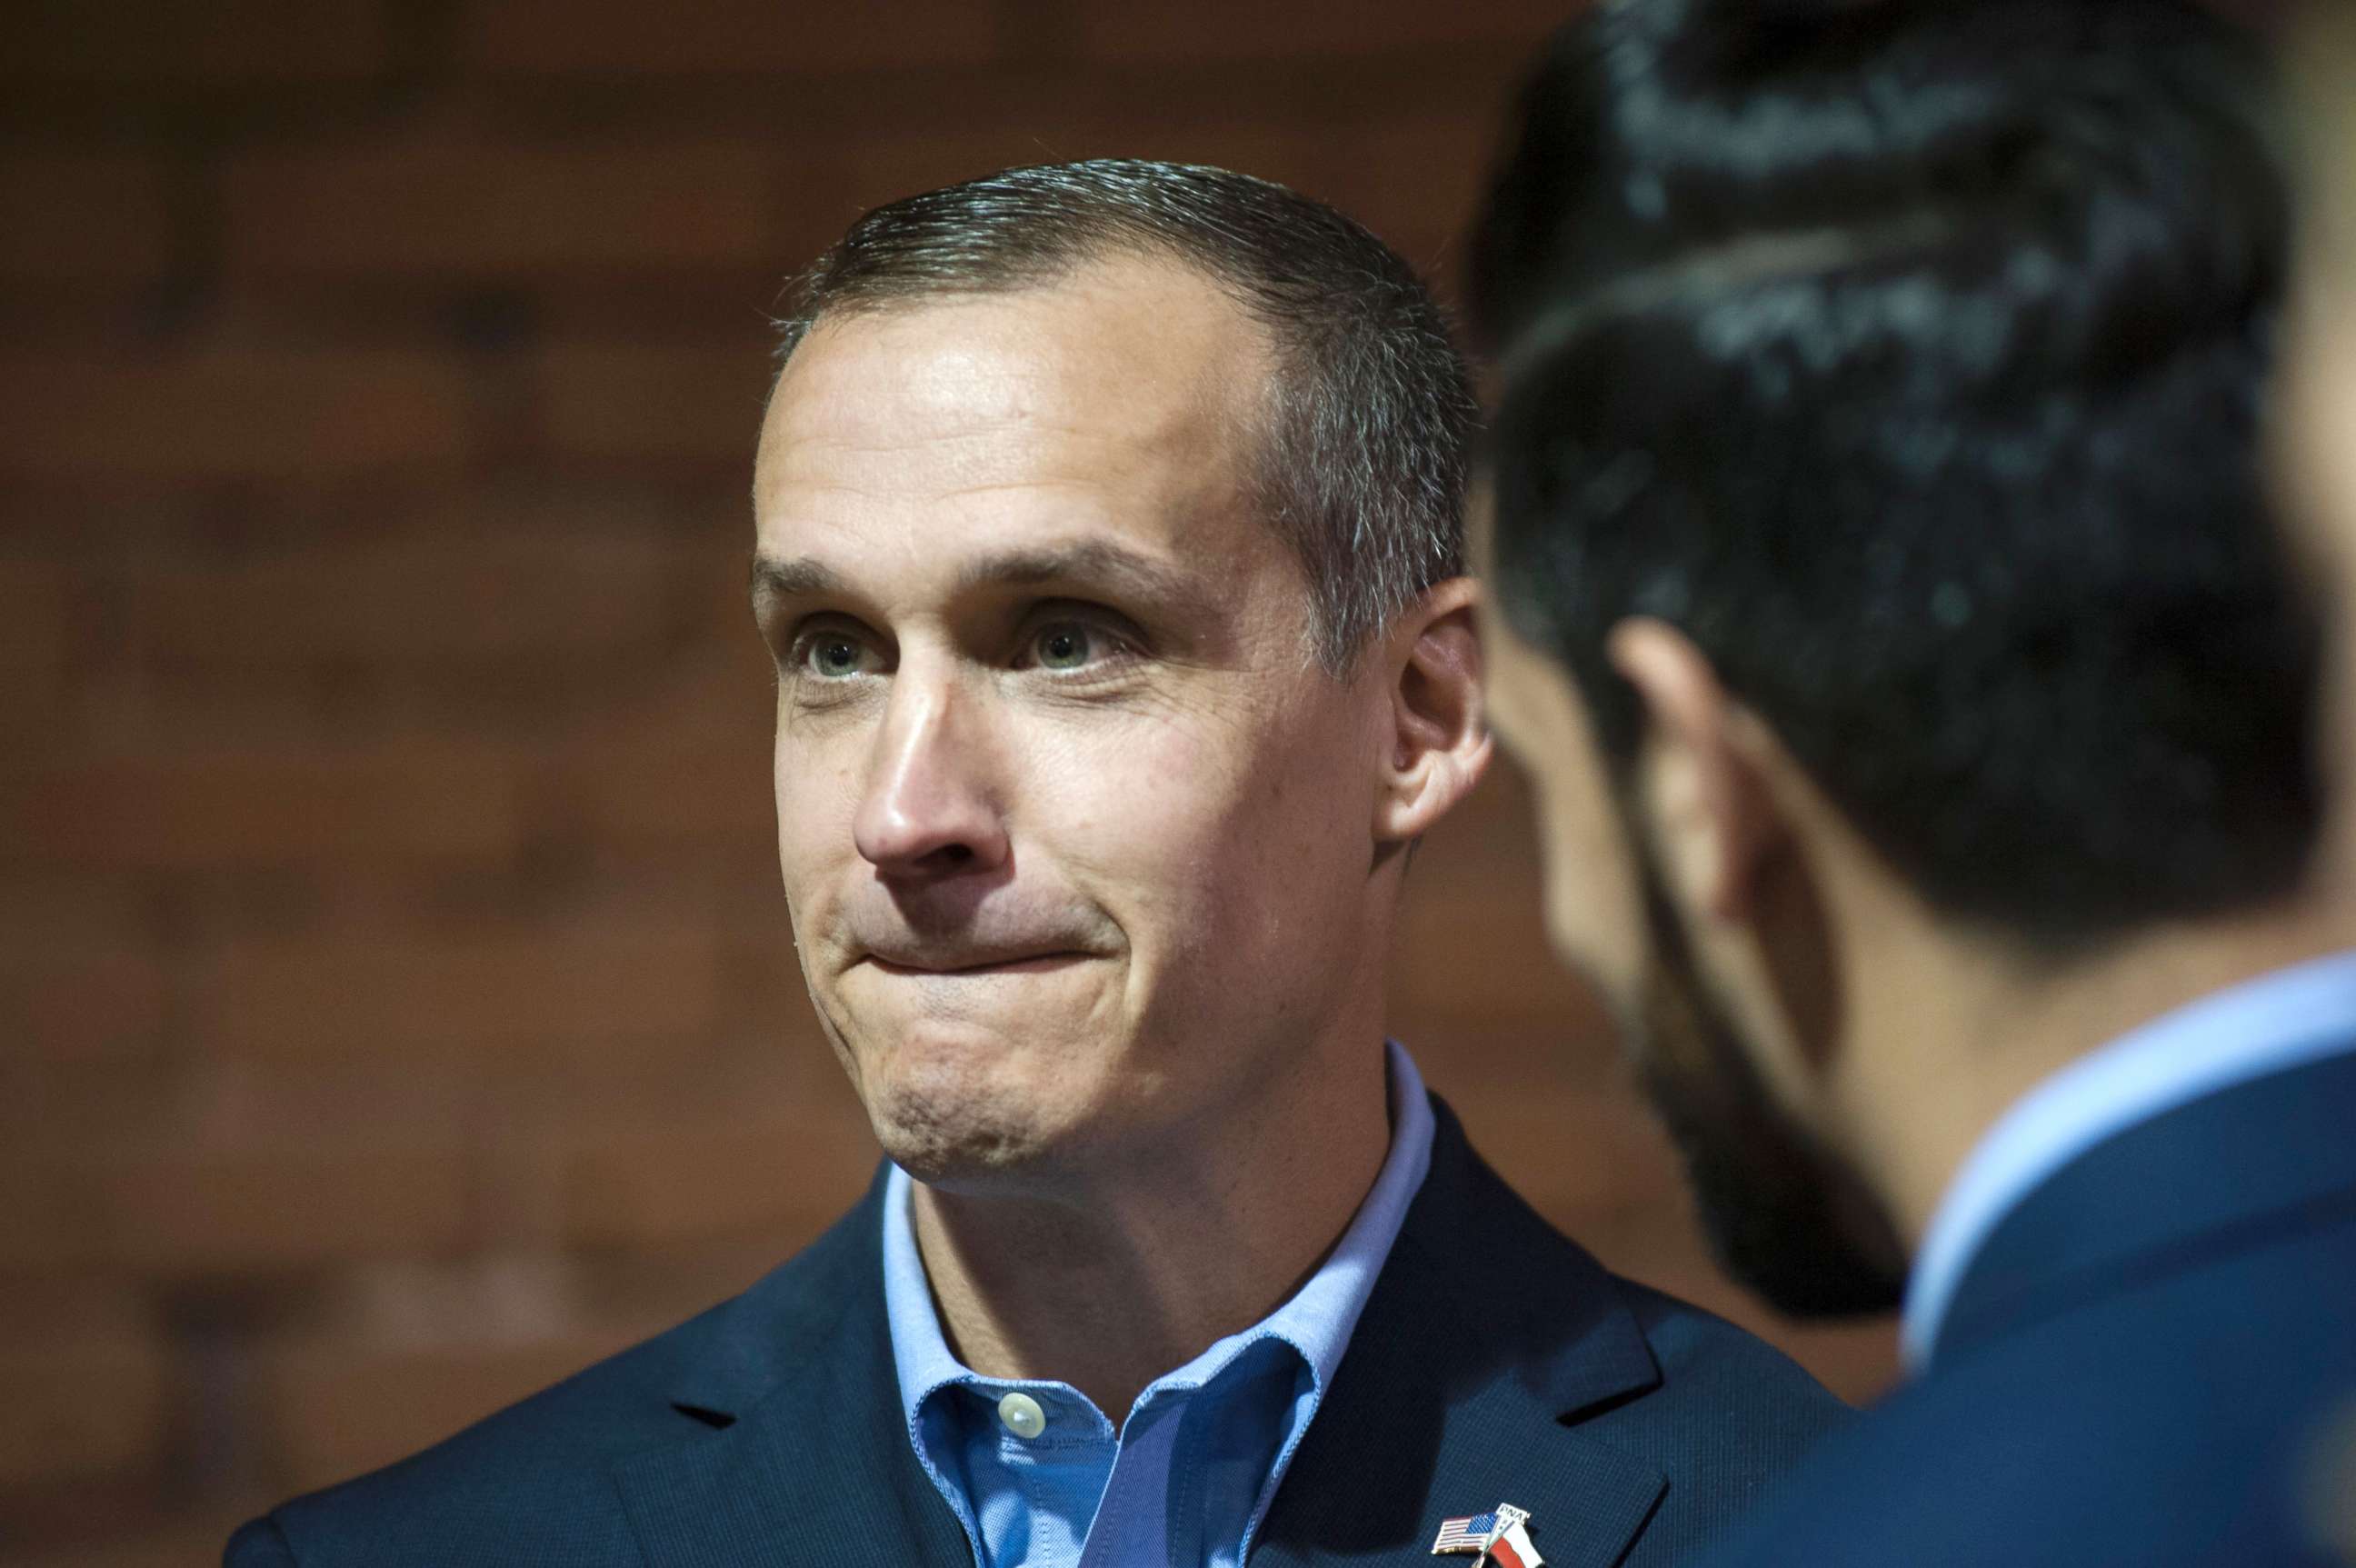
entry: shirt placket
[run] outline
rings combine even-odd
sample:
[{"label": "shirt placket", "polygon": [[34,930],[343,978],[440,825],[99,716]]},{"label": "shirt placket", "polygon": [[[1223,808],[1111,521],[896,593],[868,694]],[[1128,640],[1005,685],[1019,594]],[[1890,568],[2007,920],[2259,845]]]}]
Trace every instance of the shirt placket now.
[{"label": "shirt placket", "polygon": [[[997,1419],[999,1463],[1024,1498],[1033,1522],[1029,1548],[1017,1562],[998,1563],[996,1568],[1078,1568],[1094,1509],[1090,1500],[1101,1498],[1118,1460],[1117,1444],[1108,1421],[1074,1391],[1031,1388],[1022,1391],[1038,1402],[1046,1416],[1044,1429],[1026,1437],[1003,1420]],[[1052,1539],[1037,1524],[1050,1519],[1058,1521]]]}]

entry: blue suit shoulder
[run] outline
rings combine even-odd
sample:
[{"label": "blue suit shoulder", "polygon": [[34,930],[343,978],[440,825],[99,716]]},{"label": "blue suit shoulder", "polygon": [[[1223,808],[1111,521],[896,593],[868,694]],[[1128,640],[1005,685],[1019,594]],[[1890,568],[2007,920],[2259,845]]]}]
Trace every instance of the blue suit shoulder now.
[{"label": "blue suit shoulder", "polygon": [[2026,1568],[2089,1563],[2320,1564],[2340,1560],[2303,1535],[2301,1484],[2331,1419],[2356,1411],[2356,1352],[2340,1303],[2356,1276],[2356,1233],[2345,1231],[2333,1265],[2319,1246],[2287,1247],[2097,1298],[1980,1347],[1892,1394],[1826,1446],[1748,1529],[1729,1563],[1864,1565],[1900,1560],[1933,1567],[1985,1563],[1995,1551]]},{"label": "blue suit shoulder", "polygon": [[1612,1283],[1634,1318],[1660,1369],[1660,1383],[1641,1398],[1591,1413],[1581,1420],[1583,1428],[1631,1457],[1670,1477],[1668,1490],[1630,1563],[1682,1563],[1713,1544],[1760,1505],[1801,1461],[1853,1423],[1857,1413],[1790,1358],[1752,1333],[1691,1304],[1613,1274]]},{"label": "blue suit shoulder", "polygon": [[2029,1568],[2130,1562],[2142,1568],[2340,1563],[2307,1489],[2356,1412],[2356,1343],[2347,1306],[2356,1296],[2356,1142],[2347,1134],[2356,1098],[2356,1050],[2213,1092],[2131,1126],[2083,1151],[2024,1196],[1981,1244],[1954,1291],[1924,1369],[1821,1451],[1743,1530],[1725,1563],[1965,1566],[1997,1561]]},{"label": "blue suit shoulder", "polygon": [[1612,1283],[1635,1317],[1662,1368],[1669,1397],[1697,1404],[1756,1402],[1762,1420],[1762,1436],[1780,1444],[1805,1445],[1834,1428],[1847,1424],[1855,1412],[1791,1358],[1754,1334],[1690,1303],[1614,1274]]}]

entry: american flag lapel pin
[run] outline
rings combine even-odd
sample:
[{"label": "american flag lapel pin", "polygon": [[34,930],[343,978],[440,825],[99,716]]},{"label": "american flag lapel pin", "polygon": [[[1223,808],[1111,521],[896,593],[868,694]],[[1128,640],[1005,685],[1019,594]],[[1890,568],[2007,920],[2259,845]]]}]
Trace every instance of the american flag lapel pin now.
[{"label": "american flag lapel pin", "polygon": [[1544,1560],[1530,1541],[1526,1528],[1531,1518],[1529,1511],[1506,1503],[1489,1512],[1443,1520],[1431,1550],[1433,1555],[1458,1553],[1476,1555],[1475,1568],[1485,1563],[1497,1564],[1497,1568],[1543,1568]]}]

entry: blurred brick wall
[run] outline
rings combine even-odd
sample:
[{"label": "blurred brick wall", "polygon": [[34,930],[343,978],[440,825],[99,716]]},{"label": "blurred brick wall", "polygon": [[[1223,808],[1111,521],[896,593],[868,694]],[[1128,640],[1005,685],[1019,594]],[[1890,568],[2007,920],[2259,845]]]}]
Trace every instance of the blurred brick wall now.
[{"label": "blurred brick wall", "polygon": [[[246,1510],[392,1457],[738,1287],[811,1235],[862,1187],[873,1147],[798,993],[776,877],[766,762],[769,680],[744,605],[749,467],[777,283],[868,204],[1007,163],[1115,152],[1216,162],[1285,179],[1352,210],[1444,280],[1505,92],[1556,6],[1385,0],[647,5],[610,0],[220,0],[204,5],[15,0],[0,12],[0,1558],[39,1564],[198,1563]],[[1550,1214],[1619,1265],[1761,1323],[1701,1258],[1663,1143],[1616,1069],[1593,1012],[1546,961],[1520,792],[1503,778],[1423,855],[1399,969],[1399,1026],[1492,1155]],[[1848,1394],[1887,1376],[1887,1326],[1802,1335],[1770,1327]]]}]

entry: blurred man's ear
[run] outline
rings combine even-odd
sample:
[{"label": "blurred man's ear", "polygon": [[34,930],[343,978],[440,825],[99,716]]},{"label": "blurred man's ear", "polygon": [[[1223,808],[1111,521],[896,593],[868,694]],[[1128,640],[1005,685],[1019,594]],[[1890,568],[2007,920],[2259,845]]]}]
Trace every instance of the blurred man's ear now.
[{"label": "blurred man's ear", "polygon": [[1720,921],[1747,922],[1756,918],[1760,870],[1789,832],[1771,783],[1779,753],[1771,734],[1727,693],[1708,659],[1683,632],[1662,621],[1639,617],[1618,624],[1607,639],[1607,652],[1615,669],[1636,691],[1645,711],[1645,752],[1639,773],[1638,797],[1672,889],[1687,908]]},{"label": "blurred man's ear", "polygon": [[1392,721],[1373,828],[1377,843],[1412,841],[1430,829],[1474,787],[1488,767],[1494,747],[1483,714],[1481,649],[1473,620],[1478,590],[1472,580],[1458,576],[1435,585],[1395,623],[1379,651],[1381,671],[1387,677]]}]

